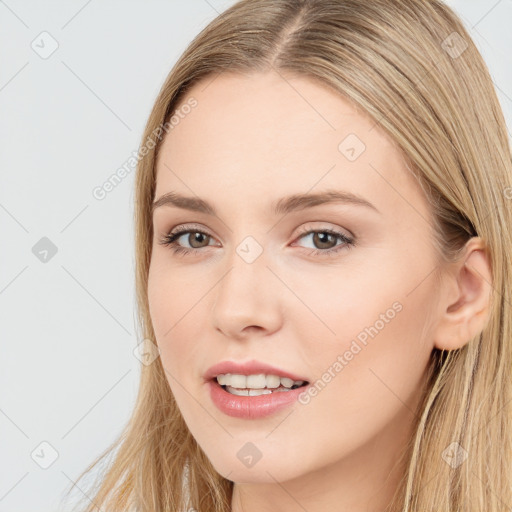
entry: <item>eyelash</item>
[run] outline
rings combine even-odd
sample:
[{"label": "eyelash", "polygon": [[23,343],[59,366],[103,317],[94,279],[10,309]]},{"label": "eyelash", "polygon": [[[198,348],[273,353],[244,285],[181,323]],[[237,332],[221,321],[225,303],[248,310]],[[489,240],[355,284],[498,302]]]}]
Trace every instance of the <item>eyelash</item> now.
[{"label": "eyelash", "polygon": [[[315,230],[306,230],[300,234],[298,238],[302,238],[313,233],[326,233],[334,236],[344,242],[330,249],[310,249],[308,254],[314,256],[318,255],[323,256],[334,256],[344,249],[349,249],[355,245],[354,239],[347,237],[344,233],[329,229],[319,229]],[[190,249],[177,245],[177,241],[183,234],[192,233],[199,233],[212,238],[214,237],[201,229],[197,229],[192,226],[188,226],[168,233],[158,242],[162,245],[167,246],[176,254],[179,254],[185,256],[192,253],[198,253],[202,249]]]}]

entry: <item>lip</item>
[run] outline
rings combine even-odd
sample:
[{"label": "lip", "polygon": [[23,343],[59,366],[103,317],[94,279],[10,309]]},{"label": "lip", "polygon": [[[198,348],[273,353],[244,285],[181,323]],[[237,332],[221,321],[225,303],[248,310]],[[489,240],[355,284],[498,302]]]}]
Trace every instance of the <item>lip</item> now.
[{"label": "lip", "polygon": [[229,416],[244,419],[256,419],[265,417],[275,413],[291,405],[298,400],[300,394],[306,390],[311,385],[308,384],[290,391],[276,392],[255,396],[242,396],[234,395],[224,390],[214,378],[207,382],[209,389],[211,399],[214,404],[220,411]]},{"label": "lip", "polygon": [[276,375],[280,377],[287,377],[295,381],[299,381],[302,380],[310,382],[308,378],[299,376],[290,372],[268,364],[255,360],[252,360],[244,362],[223,361],[210,367],[205,373],[203,377],[206,382],[211,381],[220,374],[225,374],[227,373],[245,375],[259,374],[263,373],[267,375]]}]

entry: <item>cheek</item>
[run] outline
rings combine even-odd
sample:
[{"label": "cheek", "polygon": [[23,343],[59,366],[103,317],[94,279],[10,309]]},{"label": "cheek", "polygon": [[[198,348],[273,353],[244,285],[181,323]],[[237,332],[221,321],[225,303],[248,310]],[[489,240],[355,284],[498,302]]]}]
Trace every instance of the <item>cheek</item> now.
[{"label": "cheek", "polygon": [[[404,303],[401,311],[379,330],[382,325],[371,319],[360,332],[368,335],[364,344],[356,337],[346,337],[334,346],[322,348],[316,351],[316,363],[321,373],[314,386],[319,390],[316,397],[310,397],[310,403],[305,406],[304,421],[312,421],[317,424],[311,430],[322,429],[323,435],[317,438],[315,449],[320,453],[344,454],[378,436],[388,440],[391,447],[399,436],[406,435],[409,423],[414,420],[416,409],[420,400],[431,350],[428,344],[419,342],[417,336],[422,330],[422,325],[411,303]],[[315,458],[314,450],[308,455]]]},{"label": "cheek", "polygon": [[418,345],[428,335],[425,331],[426,321],[436,293],[432,278],[428,278],[429,272],[436,264],[394,247],[387,247],[377,251],[370,257],[364,255],[364,264],[355,256],[347,261],[347,265],[310,273],[289,271],[287,275],[283,274],[285,280],[301,300],[292,305],[291,300],[287,320],[294,330],[296,339],[302,339],[305,347],[310,346],[310,356],[315,359],[325,353],[344,353],[355,339],[363,348],[371,345],[373,350],[364,350],[370,354],[381,347],[388,353],[395,350],[409,352],[425,351],[424,347]]},{"label": "cheek", "polygon": [[308,297],[307,306],[311,310],[299,312],[299,304],[293,312],[295,340],[300,340],[300,351],[309,362],[312,374],[316,376],[317,396],[310,396],[310,407],[315,409],[315,416],[333,418],[333,436],[339,428],[351,439],[363,439],[375,434],[396,416],[413,408],[421,390],[433,346],[432,334],[428,322],[428,312],[436,292],[429,281],[414,289],[418,281],[408,267],[402,267],[393,274],[385,264],[381,268],[387,268],[386,278],[376,286],[371,286],[383,272],[373,273],[370,268],[365,275],[349,276],[336,280],[315,279],[315,285],[295,283],[298,297]]},{"label": "cheek", "polygon": [[[149,310],[153,329],[160,352],[162,363],[169,377],[176,374],[182,366],[176,362],[183,362],[187,357],[187,349],[191,347],[192,343],[180,343],[187,323],[187,310],[189,310],[189,317],[193,297],[189,287],[184,286],[173,278],[171,273],[163,270],[158,264],[152,262],[148,278],[148,296]],[[173,384],[171,379],[169,384]]]},{"label": "cheek", "polygon": [[201,379],[198,368],[204,368],[201,364],[205,357],[205,352],[203,343],[205,338],[205,323],[207,318],[205,294],[208,289],[208,285],[204,280],[198,279],[200,286],[194,286],[194,278],[185,272],[175,271],[168,268],[156,258],[151,265],[148,277],[148,299],[150,316],[156,339],[155,341],[160,351],[161,362],[171,389],[180,407],[188,407],[190,403],[190,393],[195,395]]},{"label": "cheek", "polygon": [[199,282],[188,273],[172,268],[166,260],[165,255],[160,254],[158,250],[151,261],[148,277],[148,299],[151,318],[157,340],[164,345],[175,337],[177,332],[195,313],[195,305],[200,297],[200,287],[193,285],[194,281]]}]

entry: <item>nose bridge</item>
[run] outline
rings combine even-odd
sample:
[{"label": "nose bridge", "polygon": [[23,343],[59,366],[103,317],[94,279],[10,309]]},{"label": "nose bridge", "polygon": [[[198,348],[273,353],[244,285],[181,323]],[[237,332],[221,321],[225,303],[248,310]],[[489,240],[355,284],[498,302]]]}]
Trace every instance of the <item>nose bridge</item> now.
[{"label": "nose bridge", "polygon": [[227,266],[229,270],[224,276],[219,284],[219,291],[217,303],[221,300],[227,302],[240,300],[248,304],[251,302],[260,302],[262,292],[265,296],[265,291],[270,286],[269,279],[272,276],[267,267],[267,258],[262,249],[258,251],[254,243],[244,241],[237,246],[228,257]]},{"label": "nose bridge", "polygon": [[226,260],[226,271],[218,284],[213,309],[213,321],[219,329],[234,336],[248,326],[258,326],[268,330],[274,330],[279,322],[280,307],[278,303],[280,295],[276,293],[276,279],[272,272],[267,268],[268,260],[267,255],[262,246],[252,237],[246,237],[241,243],[234,247]]}]

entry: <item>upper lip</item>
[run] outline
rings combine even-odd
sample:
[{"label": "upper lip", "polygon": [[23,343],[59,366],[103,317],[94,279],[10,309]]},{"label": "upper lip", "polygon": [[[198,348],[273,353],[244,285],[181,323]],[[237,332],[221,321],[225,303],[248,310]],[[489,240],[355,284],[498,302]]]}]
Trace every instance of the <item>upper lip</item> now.
[{"label": "upper lip", "polygon": [[276,375],[280,377],[287,377],[295,381],[307,381],[307,379],[277,367],[255,360],[245,362],[223,361],[210,367],[204,374],[204,380],[207,381],[212,380],[220,374],[225,374],[227,373],[245,375],[261,374],[262,373],[268,375]]}]

